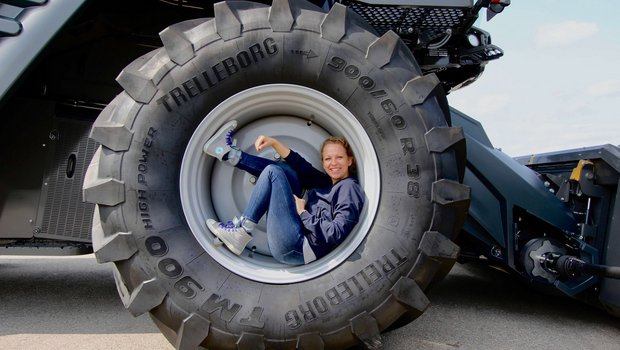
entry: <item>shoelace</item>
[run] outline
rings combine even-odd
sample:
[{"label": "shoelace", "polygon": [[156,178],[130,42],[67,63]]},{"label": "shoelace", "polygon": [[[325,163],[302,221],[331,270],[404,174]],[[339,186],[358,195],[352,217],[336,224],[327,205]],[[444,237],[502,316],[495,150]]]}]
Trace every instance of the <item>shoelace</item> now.
[{"label": "shoelace", "polygon": [[219,223],[219,227],[226,230],[230,230],[229,231],[240,227],[240,222],[238,218],[236,217],[235,217],[231,220],[227,220],[229,221]]},{"label": "shoelace", "polygon": [[234,134],[234,130],[229,130],[226,134],[225,138],[225,142],[227,146],[231,146],[233,145],[233,141],[232,137]]},{"label": "shoelace", "polygon": [[229,220],[230,221],[228,221],[224,223],[223,222],[218,225],[220,228],[227,229],[232,229],[236,228],[236,226],[233,222]]}]

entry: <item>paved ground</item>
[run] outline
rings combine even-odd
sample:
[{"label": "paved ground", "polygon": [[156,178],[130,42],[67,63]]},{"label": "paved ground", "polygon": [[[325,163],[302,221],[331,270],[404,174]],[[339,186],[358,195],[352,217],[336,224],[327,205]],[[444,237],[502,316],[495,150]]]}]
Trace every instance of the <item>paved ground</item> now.
[{"label": "paved ground", "polygon": [[[620,320],[597,310],[573,301],[540,295],[527,289],[499,271],[473,265],[459,265],[429,296],[433,304],[422,316],[409,325],[383,335],[386,350],[433,349],[620,349]],[[109,266],[97,264],[91,255],[82,257],[58,258],[41,258],[0,256],[0,349],[112,349],[116,350],[135,349],[173,349],[146,315],[134,319],[123,307],[118,298]]]}]

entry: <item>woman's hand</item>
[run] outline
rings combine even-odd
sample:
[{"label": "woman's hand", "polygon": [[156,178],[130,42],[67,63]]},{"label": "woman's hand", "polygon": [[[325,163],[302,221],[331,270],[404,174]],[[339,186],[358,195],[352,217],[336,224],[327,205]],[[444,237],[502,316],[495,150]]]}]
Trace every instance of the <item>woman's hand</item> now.
[{"label": "woman's hand", "polygon": [[278,141],[271,137],[263,135],[260,135],[256,140],[254,144],[257,151],[261,151],[263,148],[268,147],[273,147],[274,143]]},{"label": "woman's hand", "polygon": [[290,150],[287,146],[283,144],[278,140],[274,138],[264,135],[260,135],[256,140],[254,144],[257,151],[261,151],[266,147],[272,147],[278,153],[285,158],[290,154]]},{"label": "woman's hand", "polygon": [[306,210],[305,207],[306,202],[305,200],[294,195],[295,202],[297,211],[300,216],[302,212]]}]

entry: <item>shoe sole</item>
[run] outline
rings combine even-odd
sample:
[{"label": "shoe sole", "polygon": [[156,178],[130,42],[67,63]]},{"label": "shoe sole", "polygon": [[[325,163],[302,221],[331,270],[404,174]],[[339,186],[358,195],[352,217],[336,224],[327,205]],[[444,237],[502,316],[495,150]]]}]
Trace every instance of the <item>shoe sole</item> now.
[{"label": "shoe sole", "polygon": [[[236,120],[232,120],[220,128],[217,132],[213,134],[209,140],[204,144],[203,148],[203,152],[210,155],[208,152],[208,148],[210,147],[212,143],[219,139],[221,137],[222,133],[226,132],[229,130],[235,130],[237,126],[237,122]],[[221,155],[215,155],[214,157],[219,158],[217,159],[222,160],[223,154]]]}]

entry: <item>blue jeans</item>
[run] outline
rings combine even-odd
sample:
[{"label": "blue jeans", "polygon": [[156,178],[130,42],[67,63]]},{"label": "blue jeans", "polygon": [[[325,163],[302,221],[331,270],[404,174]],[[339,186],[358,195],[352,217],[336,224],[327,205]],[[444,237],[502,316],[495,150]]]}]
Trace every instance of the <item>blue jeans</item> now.
[{"label": "blue jeans", "polygon": [[236,167],[246,171],[258,178],[245,210],[242,215],[254,222],[258,222],[267,213],[267,236],[269,249],[273,257],[278,261],[285,264],[299,265],[304,263],[303,249],[304,235],[304,227],[297,212],[293,194],[301,197],[301,187],[296,172],[284,162],[277,162],[243,153]]},{"label": "blue jeans", "polygon": [[302,196],[302,188],[296,172],[284,161],[276,161],[251,155],[241,151],[240,161],[234,166],[258,178],[264,169],[269,165],[276,165],[283,169],[284,172],[294,194],[301,198]]}]

